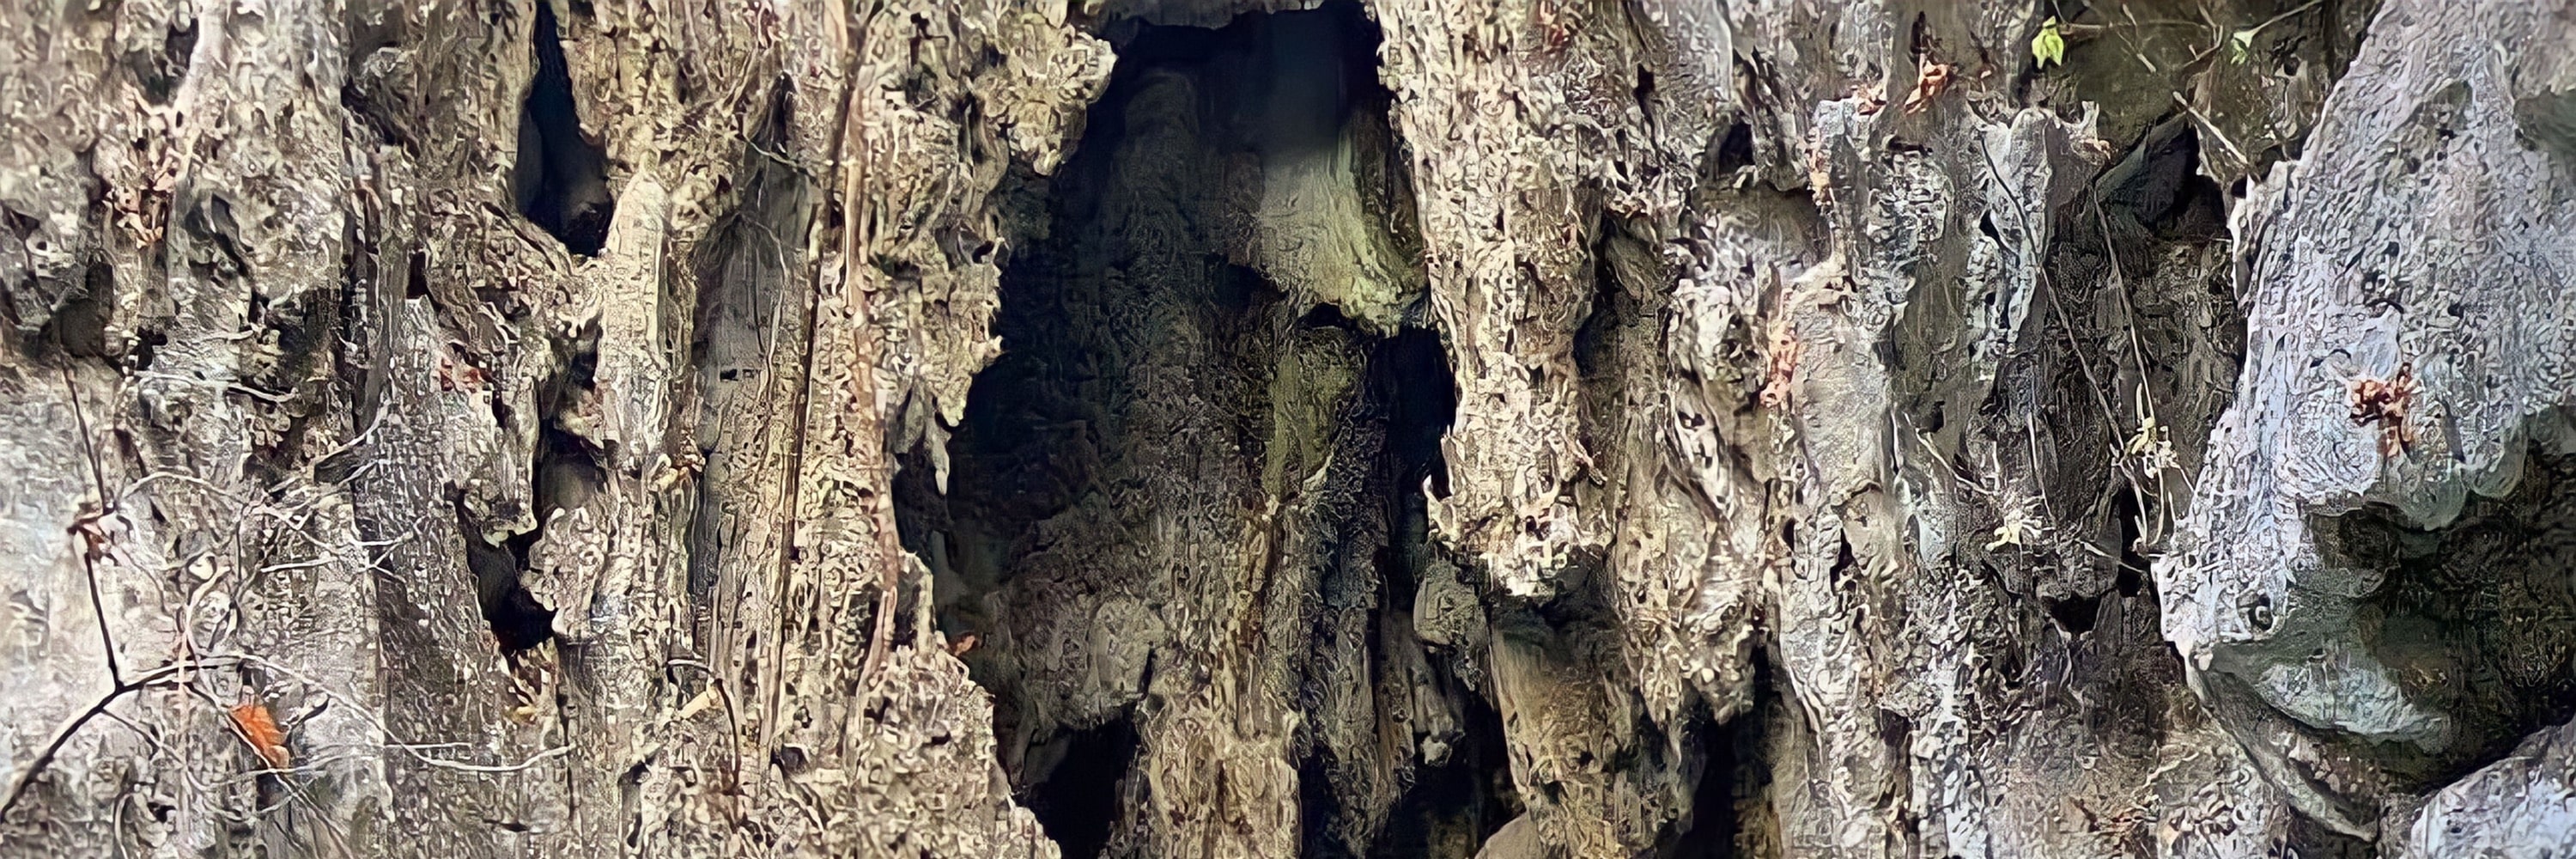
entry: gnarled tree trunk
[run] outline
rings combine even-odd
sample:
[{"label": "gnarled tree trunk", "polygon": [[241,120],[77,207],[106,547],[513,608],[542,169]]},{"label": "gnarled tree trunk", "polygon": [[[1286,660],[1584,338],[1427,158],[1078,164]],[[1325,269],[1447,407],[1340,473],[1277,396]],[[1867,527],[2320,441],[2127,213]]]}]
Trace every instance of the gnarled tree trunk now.
[{"label": "gnarled tree trunk", "polygon": [[2551,855],[2576,848],[2566,769],[2576,708],[2576,583],[2567,572],[2569,272],[2576,271],[2576,8],[2560,0],[2193,0],[2181,4],[1766,0],[865,0],[856,4],[529,0],[423,3],[119,0],[0,8],[0,573],[0,855],[1819,856]]}]

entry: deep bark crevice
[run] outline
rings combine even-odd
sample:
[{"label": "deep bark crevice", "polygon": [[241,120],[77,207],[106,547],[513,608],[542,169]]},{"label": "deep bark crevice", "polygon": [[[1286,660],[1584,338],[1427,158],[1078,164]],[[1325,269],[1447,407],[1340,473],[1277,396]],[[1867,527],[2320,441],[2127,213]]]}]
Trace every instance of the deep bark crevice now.
[{"label": "deep bark crevice", "polygon": [[[1073,158],[1052,178],[1027,177],[1047,213],[1042,235],[1012,245],[994,326],[1005,351],[975,379],[951,441],[945,493],[929,451],[907,453],[895,493],[905,546],[933,569],[938,623],[952,642],[975,639],[963,658],[994,699],[1004,769],[1070,857],[1145,852],[1161,822],[1132,818],[1143,788],[1136,774],[1158,742],[1157,719],[1211,680],[1209,646],[1233,647],[1232,668],[1306,717],[1285,743],[1285,764],[1297,771],[1301,855],[1420,855],[1400,830],[1423,825],[1451,834],[1439,855],[1465,855],[1514,813],[1498,719],[1452,668],[1454,654],[1426,654],[1410,623],[1414,591],[1432,560],[1425,495],[1448,492],[1441,442],[1458,402],[1442,339],[1423,327],[1409,185],[1385,116],[1389,95],[1375,83],[1376,29],[1353,4],[1240,18],[1220,29],[1118,24],[1121,60]],[[1209,543],[1240,540],[1233,524],[1194,539],[1191,523],[1268,522],[1268,556],[1240,559]],[[1249,562],[1267,571],[1247,594],[1196,582]],[[1115,619],[1136,606],[1168,626],[1152,634]],[[1184,533],[1173,543],[1142,523],[1158,517]],[[1165,797],[1183,809],[1227,797]]]},{"label": "deep bark crevice", "polygon": [[473,526],[473,514],[460,508],[458,512],[466,548],[467,567],[475,578],[475,589],[481,614],[502,653],[516,653],[529,650],[551,639],[554,611],[540,604],[523,583],[527,553],[540,531],[534,530],[494,545]]},{"label": "deep bark crevice", "polygon": [[1771,771],[1765,757],[1766,714],[1780,704],[1769,662],[1756,657],[1752,702],[1745,713],[1724,724],[1702,723],[1695,727],[1705,759],[1699,770],[1688,813],[1679,830],[1658,855],[1660,859],[1724,859],[1765,855],[1757,847],[1765,841],[1748,830],[1758,829],[1769,810],[1766,795],[1771,788]]},{"label": "deep bark crevice", "polygon": [[[107,359],[112,357],[106,329],[113,312],[112,302],[115,292],[114,269],[106,264],[94,263],[85,267],[82,284],[75,293],[67,295],[48,322],[45,330],[55,344],[67,354],[78,358]],[[300,345],[309,348],[308,342]]]},{"label": "deep bark crevice", "polygon": [[1120,784],[1135,760],[1139,739],[1132,720],[1124,717],[1058,736],[1049,750],[1053,760],[1024,792],[1026,804],[1069,859],[1092,859],[1101,855],[1123,812]]},{"label": "deep bark crevice", "polygon": [[[1414,327],[1380,343],[1372,363],[1372,382],[1388,409],[1387,467],[1392,481],[1387,492],[1392,515],[1400,522],[1424,515],[1426,490],[1432,498],[1447,495],[1448,467],[1439,445],[1455,418],[1458,395],[1449,359],[1438,334]],[[1429,551],[1426,534],[1414,542],[1399,545],[1419,551]],[[1411,581],[1405,581],[1401,599],[1409,603]]]},{"label": "deep bark crevice", "polygon": [[2448,716],[2454,727],[2443,749],[2428,752],[2404,743],[2359,743],[2404,790],[2437,787],[2504,756],[2532,732],[2576,718],[2576,600],[2576,584],[2566,573],[2576,565],[2576,458],[2534,452],[2513,492],[2502,498],[2473,498],[2456,520],[2437,529],[2408,526],[2392,511],[2376,506],[2337,517],[2318,528],[2329,561],[2372,572],[2382,584],[2355,607],[2352,626],[2373,656],[2386,665],[2411,702]]},{"label": "deep bark crevice", "polygon": [[481,613],[504,653],[518,653],[553,639],[553,618],[562,607],[547,607],[531,593],[523,581],[529,570],[532,551],[556,518],[600,491],[606,480],[592,453],[581,440],[549,422],[541,428],[532,461],[531,505],[536,527],[508,536],[496,545],[474,527],[472,515],[459,510],[466,527],[469,566],[474,574]]},{"label": "deep bark crevice", "polygon": [[[1511,780],[1509,758],[1500,717],[1480,696],[1470,693],[1457,696],[1461,709],[1460,746],[1448,750],[1446,762],[1417,769],[1414,781],[1388,816],[1387,823],[1367,854],[1376,859],[1409,859],[1413,857],[1466,857],[1523,810]],[[1454,687],[1456,678],[1446,678]]]},{"label": "deep bark crevice", "polygon": [[2545,851],[2576,832],[2576,628],[2572,292],[2557,287],[2576,252],[2576,0],[2065,0],[2044,4],[1491,0],[902,0],[782,18],[570,0],[252,5],[0,2],[0,104],[0,531],[2,853],[279,855],[335,848],[437,856],[1042,855],[1337,857],[2441,856]]},{"label": "deep bark crevice", "polygon": [[696,411],[680,418],[703,466],[687,527],[688,593],[698,639],[703,643],[720,639],[714,626],[736,606],[719,604],[718,591],[727,563],[740,564],[747,524],[778,501],[743,483],[745,476],[759,473],[778,427],[793,421],[781,411],[794,401],[782,379],[795,379],[811,323],[794,285],[804,264],[796,241],[812,211],[810,179],[795,166],[773,155],[784,150],[793,121],[793,87],[783,79],[775,84],[767,113],[732,176],[718,181],[735,187],[734,208],[717,221],[692,268],[697,282],[688,356],[688,402]]},{"label": "deep bark crevice", "polygon": [[605,150],[583,132],[551,2],[539,2],[531,41],[537,65],[522,111],[512,189],[518,210],[577,256],[595,256],[604,244],[615,203],[608,185]]},{"label": "deep bark crevice", "polygon": [[167,29],[159,50],[137,50],[127,53],[122,60],[133,75],[146,101],[158,105],[167,105],[188,71],[200,29],[199,23],[191,17],[184,26],[172,26]]}]

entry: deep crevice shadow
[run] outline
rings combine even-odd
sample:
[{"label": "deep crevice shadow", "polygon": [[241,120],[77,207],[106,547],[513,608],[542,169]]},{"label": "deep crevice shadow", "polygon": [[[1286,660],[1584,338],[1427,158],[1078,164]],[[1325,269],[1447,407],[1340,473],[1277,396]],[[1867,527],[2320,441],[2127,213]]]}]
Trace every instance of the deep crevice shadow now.
[{"label": "deep crevice shadow", "polygon": [[1508,751],[1499,714],[1476,695],[1465,694],[1461,747],[1451,751],[1446,764],[1417,769],[1414,783],[1398,803],[1368,854],[1373,859],[1410,859],[1414,857],[1467,856],[1523,810],[1514,792],[1509,769]]},{"label": "deep crevice shadow", "polygon": [[[1229,251],[1253,200],[1264,158],[1313,159],[1350,146],[1364,213],[1394,236],[1398,255],[1416,253],[1409,188],[1382,116],[1389,97],[1376,82],[1377,31],[1357,4],[1333,3],[1319,10],[1239,17],[1221,29],[1123,25],[1118,66],[1065,167],[1047,178],[1016,170],[998,196],[1041,227],[1010,237],[993,327],[1004,352],[974,379],[946,450],[946,488],[933,479],[943,464],[928,448],[904,452],[894,492],[903,545],[931,568],[939,627],[992,698],[999,756],[1020,797],[1072,857],[1139,850],[1137,735],[1154,735],[1169,686],[1205,666],[1182,664],[1162,645],[1149,656],[1137,700],[1106,724],[1094,697],[1075,709],[1049,689],[1069,663],[1025,646],[1029,630],[1156,579],[1140,565],[1070,568],[1061,558],[1103,558],[1102,545],[1132,539],[1099,514],[1105,496],[1192,507],[1177,516],[1233,516],[1286,500],[1309,506],[1311,539],[1344,549],[1282,578],[1299,584],[1261,599],[1299,608],[1261,621],[1311,632],[1278,663],[1292,706],[1362,713],[1354,687],[1393,688],[1396,648],[1421,648],[1406,619],[1427,540],[1424,494],[1449,491],[1440,444],[1458,399],[1445,348],[1417,310],[1358,319],[1331,303],[1302,303],[1266,274],[1273,263]],[[1300,773],[1302,855],[1374,854],[1409,825],[1388,806],[1465,820],[1465,851],[1514,815],[1498,716],[1454,677],[1444,682],[1473,714],[1425,777],[1449,786],[1407,791],[1421,737],[1390,720],[1379,745],[1299,734],[1284,759]],[[1189,485],[1164,472],[1179,461],[1215,477]],[[1314,396],[1331,409],[1290,413],[1288,396]],[[1272,457],[1300,457],[1277,478],[1263,472]]]},{"label": "deep crevice shadow", "polygon": [[2505,498],[2472,497],[2452,523],[2437,529],[2414,528],[2393,511],[2378,504],[2312,524],[2327,563],[2372,570],[2382,577],[2378,591],[2356,602],[2352,624],[2373,656],[2386,665],[2410,701],[2448,716],[2456,732],[2445,748],[2430,754],[2403,743],[2350,743],[2384,767],[2401,789],[2435,789],[2507,755],[2529,734],[2576,717],[2576,617],[2576,582],[2566,574],[2576,557],[2576,459],[2534,450],[2517,485]]},{"label": "deep crevice shadow", "polygon": [[539,2],[531,41],[537,66],[519,123],[517,158],[511,184],[518,211],[578,256],[594,256],[603,248],[615,203],[607,182],[605,150],[582,133],[556,19],[549,2]]},{"label": "deep crevice shadow", "polygon": [[1120,783],[1131,769],[1140,741],[1131,719],[1122,717],[1094,727],[1059,736],[1049,744],[1062,755],[1042,778],[1025,791],[1025,802],[1067,859],[1092,859],[1102,854],[1120,817]]}]

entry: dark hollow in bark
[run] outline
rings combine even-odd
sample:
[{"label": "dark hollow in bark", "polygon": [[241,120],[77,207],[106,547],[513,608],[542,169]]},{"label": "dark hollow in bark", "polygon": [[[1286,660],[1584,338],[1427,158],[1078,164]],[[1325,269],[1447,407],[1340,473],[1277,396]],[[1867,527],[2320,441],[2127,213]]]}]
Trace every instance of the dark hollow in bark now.
[{"label": "dark hollow in bark", "polygon": [[[1050,225],[1007,260],[995,328],[1005,352],[976,379],[948,452],[953,463],[945,493],[934,487],[929,453],[908,456],[895,493],[906,545],[934,569],[939,623],[953,642],[974,633],[981,643],[963,658],[995,699],[1002,760],[1021,796],[1070,856],[1133,855],[1153,823],[1135,816],[1146,789],[1136,767],[1158,740],[1156,716],[1203,679],[1208,642],[1156,642],[1141,676],[1103,681],[1094,655],[1032,651],[1015,642],[1051,630],[1099,628],[1090,611],[1138,598],[1185,636],[1227,611],[1249,611],[1226,633],[1261,685],[1306,717],[1286,752],[1294,769],[1303,855],[1464,855],[1515,814],[1498,716],[1455,666],[1482,656],[1444,652],[1427,660],[1411,625],[1412,598],[1430,554],[1424,494],[1449,491],[1439,443],[1458,405],[1441,337],[1421,326],[1420,297],[1390,325],[1273,275],[1300,263],[1244,251],[1248,235],[1284,226],[1264,220],[1262,185],[1315,179],[1275,167],[1343,157],[1360,163],[1344,176],[1368,202],[1358,229],[1386,229],[1396,247],[1411,248],[1409,184],[1392,149],[1375,62],[1378,32],[1355,4],[1317,10],[1241,17],[1218,29],[1112,22],[1122,59],[1073,159],[1053,178],[1022,177],[1031,218]],[[1278,508],[1264,586],[1250,607],[1213,605],[1181,575],[1141,562],[1156,535],[1085,524],[1088,510],[1153,506],[1186,520],[1243,516]],[[1417,706],[1415,683],[1435,687],[1458,723],[1421,738],[1401,713]],[[1417,768],[1417,741],[1439,751]]]},{"label": "dark hollow in bark", "polygon": [[2409,790],[2439,786],[2510,753],[2525,736],[2576,715],[2576,582],[2567,573],[2576,562],[2576,458],[2534,454],[2514,492],[2501,499],[2474,499],[2455,522],[2438,529],[2409,528],[2384,508],[2374,506],[2341,516],[2319,527],[2329,561],[2375,571],[2383,578],[2379,590],[2358,603],[2353,624],[2375,656],[2389,666],[2411,699],[2452,717],[2455,733],[2439,750],[2427,751],[2410,744],[2350,742]]},{"label": "dark hollow in bark", "polygon": [[1101,855],[1121,812],[1119,781],[1133,764],[1139,740],[1131,720],[1120,718],[1059,738],[1065,745],[1063,757],[1045,778],[1026,790],[1028,807],[1062,849],[1065,859],[1090,859]]},{"label": "dark hollow in bark", "polygon": [[605,151],[583,134],[556,21],[549,3],[539,3],[532,41],[537,67],[520,119],[518,156],[511,184],[519,212],[562,242],[568,251],[579,256],[595,256],[604,244],[615,203],[607,183]]}]

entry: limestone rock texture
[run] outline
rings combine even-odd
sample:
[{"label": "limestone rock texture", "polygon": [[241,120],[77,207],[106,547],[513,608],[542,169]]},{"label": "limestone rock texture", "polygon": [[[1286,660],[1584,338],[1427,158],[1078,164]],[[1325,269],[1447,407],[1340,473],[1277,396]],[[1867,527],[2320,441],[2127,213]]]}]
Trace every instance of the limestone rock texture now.
[{"label": "limestone rock texture", "polygon": [[2576,840],[2576,2],[2565,0],[442,0],[33,0],[0,7],[0,857],[1918,857],[2563,856]]}]

